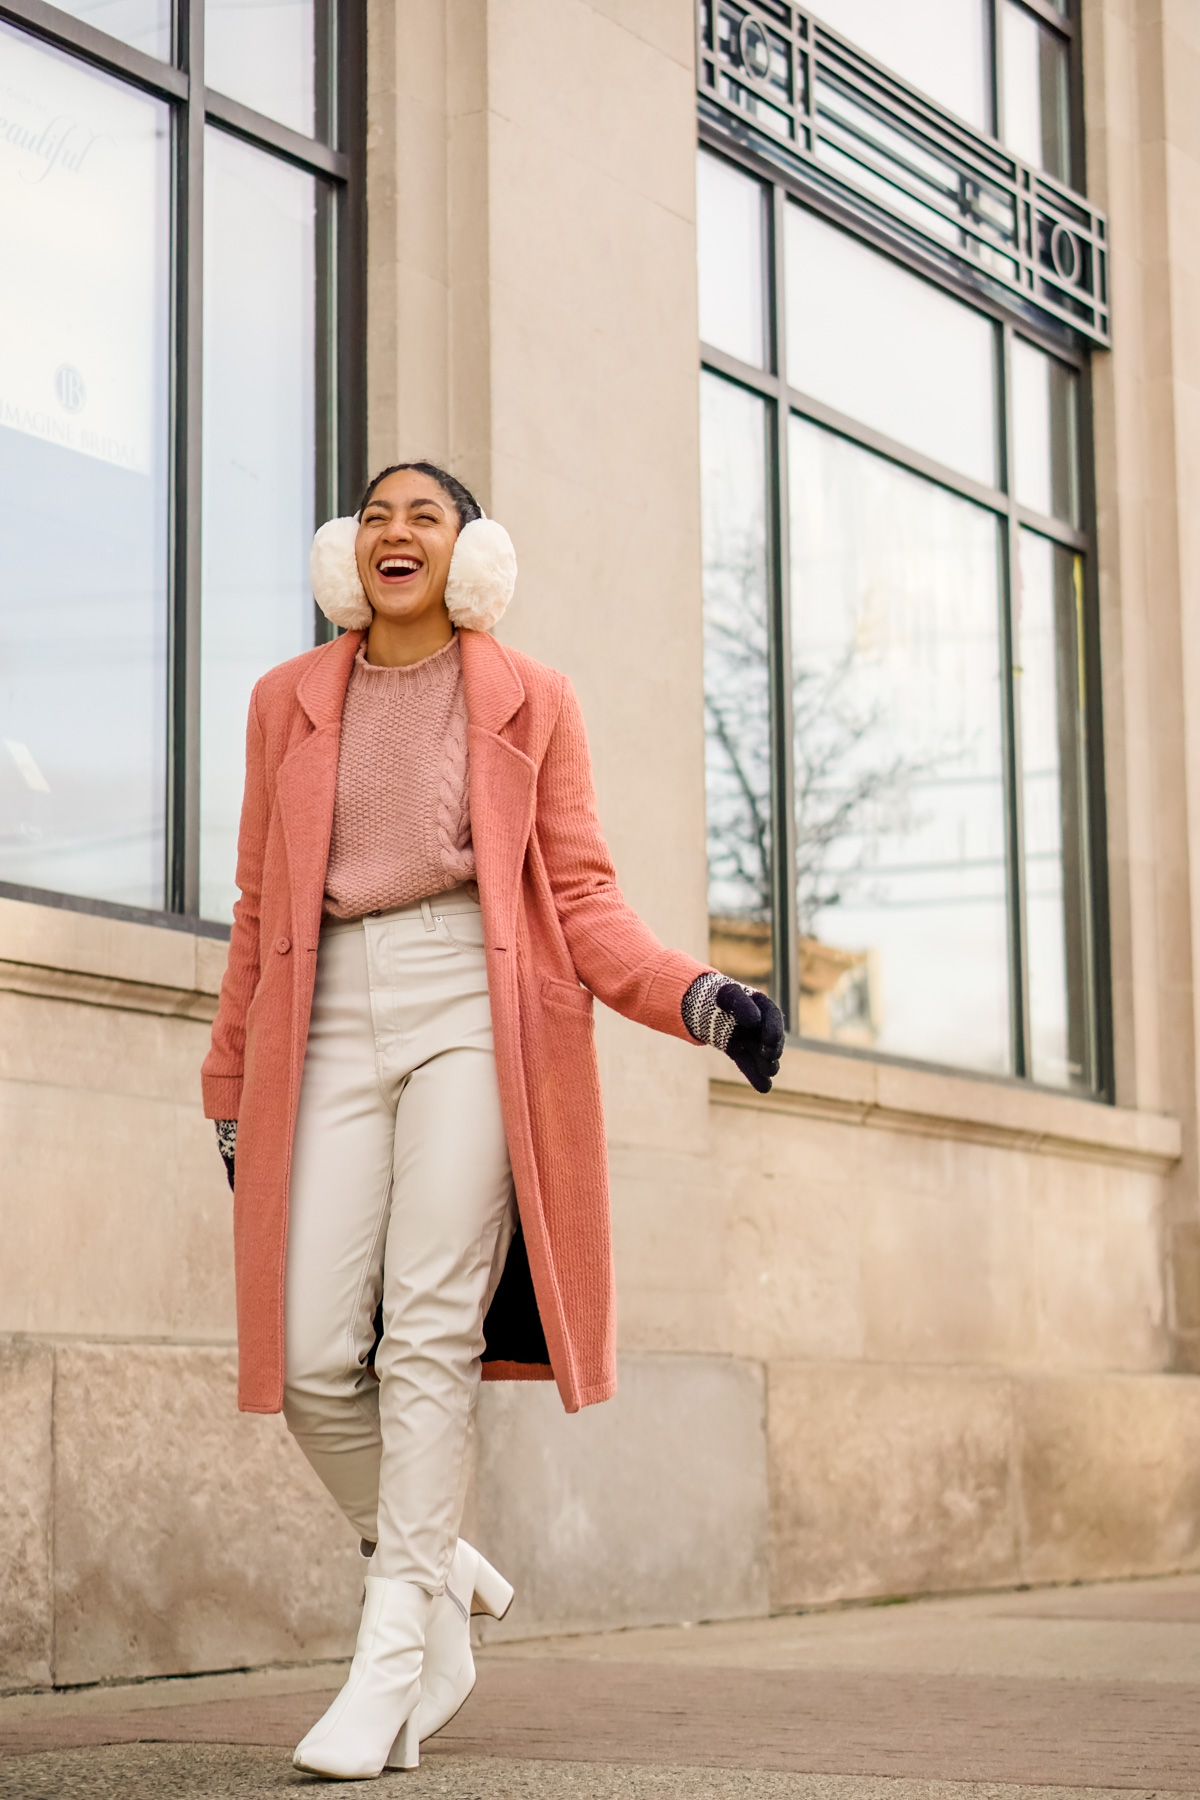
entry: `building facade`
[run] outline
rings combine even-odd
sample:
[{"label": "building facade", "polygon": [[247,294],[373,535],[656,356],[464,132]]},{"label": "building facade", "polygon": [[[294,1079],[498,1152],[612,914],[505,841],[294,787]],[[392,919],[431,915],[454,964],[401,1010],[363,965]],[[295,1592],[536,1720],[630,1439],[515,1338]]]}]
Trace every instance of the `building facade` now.
[{"label": "building facade", "polygon": [[600,1016],[620,1306],[621,1387],[616,1401],[568,1419],[547,1385],[485,1388],[467,1528],[519,1587],[506,1635],[762,1613],[840,1600],[1143,1573],[1200,1564],[1200,1033],[1192,971],[1200,947],[1199,546],[1186,497],[1200,461],[1199,149],[1190,102],[1200,38],[1196,0],[924,0],[901,9],[864,0],[373,0],[360,4],[0,0],[0,210],[13,254],[0,302],[0,1130],[0,1686],[11,1688],[341,1656],[352,1634],[355,1546],[278,1421],[235,1414],[229,1198],[197,1084],[225,954],[245,698],[256,674],[317,638],[305,564],[313,522],[353,505],[364,473],[403,454],[444,461],[513,532],[522,575],[502,636],[571,675],[588,719],[602,815],[626,893],[661,936],[775,992],[792,1034],[774,1093],[757,1097],[723,1059]]}]

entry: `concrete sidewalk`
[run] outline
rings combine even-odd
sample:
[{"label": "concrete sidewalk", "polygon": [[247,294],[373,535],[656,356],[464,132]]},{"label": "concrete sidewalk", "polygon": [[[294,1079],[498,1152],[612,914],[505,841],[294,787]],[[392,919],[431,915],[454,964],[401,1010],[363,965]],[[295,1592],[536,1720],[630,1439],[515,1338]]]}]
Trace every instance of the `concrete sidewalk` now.
[{"label": "concrete sidewalk", "polygon": [[[427,1750],[419,1772],[389,1775],[370,1790],[426,1800],[691,1800],[918,1800],[1012,1800],[1107,1794],[1200,1794],[1200,1575],[1140,1582],[928,1601],[780,1618],[502,1645],[480,1652],[478,1689],[456,1720]],[[0,1797],[33,1800],[86,1795],[91,1800],[246,1800],[324,1785],[291,1769],[290,1752],[340,1680],[340,1664],[0,1699]]]}]

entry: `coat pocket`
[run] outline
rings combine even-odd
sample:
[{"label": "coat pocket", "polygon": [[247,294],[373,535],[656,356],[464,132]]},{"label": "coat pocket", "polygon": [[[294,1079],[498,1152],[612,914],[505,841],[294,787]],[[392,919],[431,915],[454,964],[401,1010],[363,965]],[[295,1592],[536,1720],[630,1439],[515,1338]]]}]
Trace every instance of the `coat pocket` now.
[{"label": "coat pocket", "polygon": [[544,975],[541,983],[543,1000],[547,1003],[587,1017],[591,1017],[593,1006],[593,996],[591,992],[577,983],[566,982]]}]

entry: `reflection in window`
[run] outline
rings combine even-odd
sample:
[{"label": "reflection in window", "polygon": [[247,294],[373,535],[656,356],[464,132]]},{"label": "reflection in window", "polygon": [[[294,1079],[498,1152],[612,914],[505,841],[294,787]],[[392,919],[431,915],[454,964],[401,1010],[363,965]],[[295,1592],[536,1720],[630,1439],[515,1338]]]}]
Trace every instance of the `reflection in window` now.
[{"label": "reflection in window", "polygon": [[987,12],[984,0],[863,0],[820,0],[816,16],[872,57],[979,129],[990,130],[991,122],[988,98]]},{"label": "reflection in window", "polygon": [[702,377],[702,476],[710,958],[724,973],[769,989],[773,981],[770,797],[771,793],[768,655],[768,558],[766,512],[766,404],[758,396],[708,373]]},{"label": "reflection in window", "polygon": [[314,0],[205,0],[205,79],[208,86],[305,135],[313,135],[315,113]]},{"label": "reflection in window", "polygon": [[1073,370],[1016,336],[1012,345],[1012,426],[1015,496],[1022,505],[1072,524],[1079,524],[1078,461],[1078,377]]},{"label": "reflection in window", "polygon": [[793,680],[801,1033],[996,1073],[1011,1071],[997,522],[991,514],[797,417],[790,437]]},{"label": "reflection in window", "polygon": [[700,330],[701,341],[757,367],[763,367],[765,354],[765,287],[766,267],[764,194],[761,184],[734,169],[730,164],[702,150],[698,158],[697,212]]},{"label": "reflection in window", "polygon": [[797,205],[788,204],[786,228],[787,340],[788,380],[793,387],[950,467],[991,485],[996,479],[995,357],[996,329],[989,319]]},{"label": "reflection in window", "polygon": [[1032,1077],[1047,1085],[1088,1087],[1092,1077],[1087,973],[1090,963],[1087,892],[1084,687],[1082,673],[1082,561],[1076,554],[1028,531],[1021,531],[1021,589],[1018,625],[1018,660]]},{"label": "reflection in window", "polygon": [[151,56],[165,61],[171,57],[171,0],[54,0],[63,11]]},{"label": "reflection in window", "polygon": [[169,141],[166,106],[0,26],[8,108],[14,129],[0,137],[0,196],[7,270],[21,273],[0,286],[0,879],[150,908],[164,904],[165,707]]},{"label": "reflection in window", "polygon": [[206,138],[201,791],[201,914],[213,920],[228,920],[233,902],[236,834],[242,791],[245,718],[252,684],[266,669],[313,644],[313,611],[307,554],[314,526],[314,242],[315,178],[209,127]]},{"label": "reflection in window", "polygon": [[1000,18],[1003,119],[1002,137],[1008,148],[1034,166],[1065,182],[1070,181],[1070,150],[1067,49],[1064,41],[1013,0],[1003,0]]}]

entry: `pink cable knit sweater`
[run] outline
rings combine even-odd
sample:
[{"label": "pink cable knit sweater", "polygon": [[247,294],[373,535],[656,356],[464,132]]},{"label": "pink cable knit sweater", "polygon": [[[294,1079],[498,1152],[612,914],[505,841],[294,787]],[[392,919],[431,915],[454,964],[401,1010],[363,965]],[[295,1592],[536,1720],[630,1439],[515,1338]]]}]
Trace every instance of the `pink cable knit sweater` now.
[{"label": "pink cable knit sweater", "polygon": [[356,655],[343,706],[334,816],[325,887],[325,912],[349,920],[441,893],[475,878],[469,813],[467,723],[458,634],[447,646],[422,662],[404,668],[378,667],[365,660],[365,640]]}]

